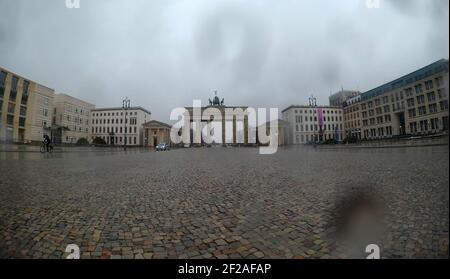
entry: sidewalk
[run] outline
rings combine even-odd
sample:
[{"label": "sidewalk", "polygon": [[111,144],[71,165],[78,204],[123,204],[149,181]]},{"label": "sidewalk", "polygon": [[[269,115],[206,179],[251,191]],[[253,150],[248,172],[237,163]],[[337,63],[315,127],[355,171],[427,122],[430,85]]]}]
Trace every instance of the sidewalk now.
[{"label": "sidewalk", "polygon": [[[85,152],[122,152],[124,151],[122,147],[105,147],[83,146],[54,146],[54,153]],[[0,152],[35,152],[40,153],[40,146],[33,145],[11,144],[0,143]],[[138,147],[127,147],[127,151],[136,150],[141,149]]]},{"label": "sidewalk", "polygon": [[328,148],[391,148],[414,147],[419,147],[436,146],[449,145],[449,136],[440,136],[442,137],[429,138],[423,137],[425,138],[410,138],[400,139],[395,141],[383,140],[370,142],[365,142],[354,144],[325,145],[320,145],[316,147],[327,149]]}]

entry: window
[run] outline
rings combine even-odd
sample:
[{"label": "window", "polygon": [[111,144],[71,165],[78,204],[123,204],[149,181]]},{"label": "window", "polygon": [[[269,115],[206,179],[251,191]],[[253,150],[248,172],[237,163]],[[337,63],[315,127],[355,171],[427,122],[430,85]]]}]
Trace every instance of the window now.
[{"label": "window", "polygon": [[28,81],[24,81],[23,84],[23,91],[22,96],[21,103],[25,105],[27,104],[28,98],[29,83]]},{"label": "window", "polygon": [[410,109],[409,108],[408,113],[409,118],[412,118],[416,116],[416,110],[414,109]]},{"label": "window", "polygon": [[427,93],[427,96],[428,102],[432,102],[436,100],[435,93],[433,92],[429,93]]},{"label": "window", "polygon": [[28,107],[21,106],[20,109],[20,115],[22,116],[26,116],[27,108]]},{"label": "window", "polygon": [[382,110],[381,107],[377,107],[379,108],[376,108],[376,113],[377,115],[382,114]]},{"label": "window", "polygon": [[426,90],[429,90],[433,88],[433,84],[432,80],[429,80],[425,82],[425,86]]},{"label": "window", "polygon": [[17,92],[18,78],[19,77],[13,76],[12,78],[11,91]]},{"label": "window", "polygon": [[405,89],[405,95],[408,97],[412,96],[413,92],[412,94],[412,88],[409,88]]},{"label": "window", "polygon": [[13,125],[14,121],[14,116],[12,115],[7,115],[7,124],[9,125]]},{"label": "window", "polygon": [[415,105],[414,98],[409,98],[411,99],[407,99],[407,103],[408,107],[413,107]]},{"label": "window", "polygon": [[424,106],[422,106],[418,108],[418,112],[419,116],[427,114],[426,113],[426,107]]},{"label": "window", "polygon": [[416,97],[417,99],[417,103],[420,104],[424,104],[425,103],[425,99],[424,95],[421,95]]},{"label": "window", "polygon": [[432,113],[438,112],[437,111],[437,105],[435,102],[434,104],[430,104],[429,107],[429,112]]},{"label": "window", "polygon": [[443,111],[448,110],[448,100],[443,100],[445,101],[442,101],[438,104],[440,104],[440,110]]},{"label": "window", "polygon": [[10,95],[10,99],[11,101],[15,101],[17,96],[17,91],[18,77],[13,76],[12,81]]},{"label": "window", "polygon": [[5,85],[7,73],[3,71],[0,71],[0,98],[3,98],[4,95]]},{"label": "window", "polygon": [[439,77],[435,79],[436,86],[439,87],[442,85],[442,77]]},{"label": "window", "polygon": [[15,110],[15,104],[13,103],[8,103],[8,113],[14,114]]},{"label": "window", "polygon": [[439,129],[438,118],[434,118],[430,120],[431,128],[432,130],[436,129]]},{"label": "window", "polygon": [[385,115],[385,122],[391,122],[391,115]]},{"label": "window", "polygon": [[416,95],[417,94],[424,92],[423,91],[422,84],[419,84],[415,86]]},{"label": "window", "polygon": [[20,117],[19,120],[19,126],[21,127],[25,127],[25,122],[26,118],[22,117]]},{"label": "window", "polygon": [[3,71],[0,71],[0,87],[5,87],[5,85],[7,73]]}]

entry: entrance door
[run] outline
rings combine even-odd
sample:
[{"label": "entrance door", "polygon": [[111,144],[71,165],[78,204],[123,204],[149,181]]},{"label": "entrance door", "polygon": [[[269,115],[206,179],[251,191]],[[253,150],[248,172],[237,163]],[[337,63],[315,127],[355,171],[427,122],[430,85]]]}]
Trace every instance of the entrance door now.
[{"label": "entrance door", "polygon": [[153,140],[153,146],[156,147],[157,145],[157,137],[154,137]]}]

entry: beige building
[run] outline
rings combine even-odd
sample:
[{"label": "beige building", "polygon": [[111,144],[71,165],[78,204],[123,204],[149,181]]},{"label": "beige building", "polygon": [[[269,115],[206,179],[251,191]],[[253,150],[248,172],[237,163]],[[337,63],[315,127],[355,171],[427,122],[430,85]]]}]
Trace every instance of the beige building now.
[{"label": "beige building", "polygon": [[361,132],[362,126],[360,101],[361,99],[361,95],[354,97],[345,101],[344,106],[343,104],[344,122],[345,138],[361,139]]},{"label": "beige building", "polygon": [[52,138],[55,143],[77,143],[78,139],[84,138],[89,141],[91,140],[91,111],[95,109],[95,105],[86,102],[65,94],[55,94],[52,134]]},{"label": "beige building", "polygon": [[25,143],[32,142],[42,142],[44,134],[50,134],[50,129],[53,111],[54,94],[54,90],[15,74],[3,68],[0,68],[0,141]]},{"label": "beige building", "polygon": [[91,111],[91,141],[97,137],[102,138],[108,145],[117,145],[140,146],[144,145],[143,124],[151,120],[151,112],[141,107],[132,107],[126,110],[120,107],[114,108],[98,108]]},{"label": "beige building", "polygon": [[149,121],[143,124],[143,133],[144,137],[143,142],[144,142],[144,146],[151,147],[155,147],[159,144],[162,143],[166,143],[170,144],[171,142],[170,136],[171,126],[165,123],[154,120]]},{"label": "beige building", "polygon": [[[386,138],[405,135],[422,135],[448,132],[449,128],[448,93],[449,76],[448,73],[448,60],[440,60],[425,67],[404,76],[393,81],[361,94],[361,100],[346,107],[346,111],[351,113],[358,109],[360,110],[361,130],[361,137],[365,139],[375,139]],[[347,131],[351,131],[349,127]]]},{"label": "beige building", "polygon": [[335,107],[321,106],[317,107],[303,106],[294,106],[294,105],[287,108],[282,111],[282,120],[289,122],[289,128],[287,134],[288,140],[288,144],[304,144],[314,142],[322,142],[333,139],[337,141],[341,141],[344,139],[343,116],[343,109],[340,107]]}]

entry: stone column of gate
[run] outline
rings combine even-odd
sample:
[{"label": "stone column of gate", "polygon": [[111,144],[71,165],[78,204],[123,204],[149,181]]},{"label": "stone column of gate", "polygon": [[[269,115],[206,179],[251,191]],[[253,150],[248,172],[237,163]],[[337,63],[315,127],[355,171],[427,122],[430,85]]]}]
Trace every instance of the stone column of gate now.
[{"label": "stone column of gate", "polygon": [[244,143],[247,144],[248,144],[248,132],[249,134],[248,125],[248,116],[247,113],[244,117]]},{"label": "stone column of gate", "polygon": [[226,144],[225,125],[226,123],[225,113],[225,110],[221,110],[222,116],[222,145]]}]

